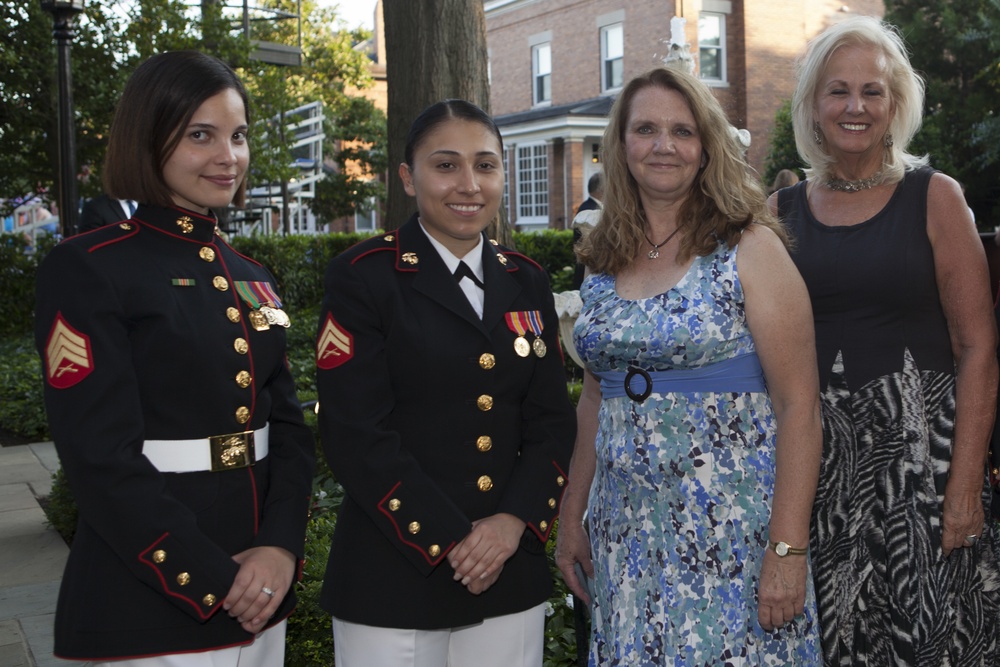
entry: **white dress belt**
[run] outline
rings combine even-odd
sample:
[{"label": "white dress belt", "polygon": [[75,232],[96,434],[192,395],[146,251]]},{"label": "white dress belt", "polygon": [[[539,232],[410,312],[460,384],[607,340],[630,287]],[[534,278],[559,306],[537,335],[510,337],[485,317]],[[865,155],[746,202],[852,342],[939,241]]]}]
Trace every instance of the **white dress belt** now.
[{"label": "white dress belt", "polygon": [[268,439],[269,423],[257,430],[196,439],[176,440],[144,440],[142,452],[160,472],[179,473],[206,471],[220,471],[238,469],[253,465],[267,456],[269,448]]}]

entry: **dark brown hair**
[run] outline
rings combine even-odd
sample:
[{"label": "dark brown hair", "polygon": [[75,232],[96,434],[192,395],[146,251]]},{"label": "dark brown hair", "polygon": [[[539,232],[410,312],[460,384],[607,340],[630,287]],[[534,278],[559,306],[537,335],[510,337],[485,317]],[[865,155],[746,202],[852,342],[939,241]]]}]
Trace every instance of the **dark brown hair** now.
[{"label": "dark brown hair", "polygon": [[[117,107],[111,129],[102,175],[104,189],[111,197],[161,206],[172,206],[172,193],[163,179],[163,166],[173,153],[193,115],[206,100],[228,89],[235,90],[242,99],[248,124],[250,120],[248,99],[245,89],[234,71],[221,60],[193,50],[160,53],[144,61],[129,78]],[[245,202],[246,177],[233,198],[238,207]]]},{"label": "dark brown hair", "polygon": [[484,110],[472,103],[461,99],[447,99],[436,103],[424,109],[411,125],[405,146],[404,158],[407,165],[413,167],[413,156],[417,148],[427,135],[433,131],[436,127],[449,120],[456,119],[479,123],[488,129],[497,138],[503,155],[503,142],[501,134],[493,119]]}]

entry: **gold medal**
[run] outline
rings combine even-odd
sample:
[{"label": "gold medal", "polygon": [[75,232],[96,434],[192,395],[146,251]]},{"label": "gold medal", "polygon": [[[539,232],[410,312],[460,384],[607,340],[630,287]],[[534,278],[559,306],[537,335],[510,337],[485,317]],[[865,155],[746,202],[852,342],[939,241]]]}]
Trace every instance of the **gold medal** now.
[{"label": "gold medal", "polygon": [[544,341],[539,337],[538,337],[533,340],[532,347],[536,355],[540,358],[545,356],[547,352],[547,347]]},{"label": "gold medal", "polygon": [[248,319],[250,322],[252,327],[257,331],[263,331],[269,329],[270,326],[265,315],[258,310],[251,310],[248,314]]},{"label": "gold medal", "polygon": [[531,347],[526,339],[522,336],[518,336],[514,342],[514,351],[521,357],[527,357],[530,353]]}]

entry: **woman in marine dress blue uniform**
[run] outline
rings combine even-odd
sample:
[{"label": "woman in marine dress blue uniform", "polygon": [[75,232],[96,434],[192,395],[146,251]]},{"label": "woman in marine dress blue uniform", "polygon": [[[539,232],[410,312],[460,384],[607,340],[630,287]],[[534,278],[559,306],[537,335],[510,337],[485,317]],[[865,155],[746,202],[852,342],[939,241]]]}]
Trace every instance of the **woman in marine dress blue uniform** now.
[{"label": "woman in marine dress blue uniform", "polygon": [[61,657],[126,667],[190,666],[199,667],[274,666],[283,662],[285,620],[296,604],[292,586],[302,558],[314,460],[314,441],[304,422],[286,361],[285,316],[273,276],[261,265],[237,253],[218,234],[214,209],[242,203],[249,155],[247,95],[230,67],[212,57],[191,51],[160,54],[145,61],[130,77],[116,111],[104,167],[104,186],[111,196],[141,202],[131,219],[67,239],[51,251],[39,269],[35,337],[45,365],[45,400],[52,436],[79,510],[79,523],[61,586],[55,620],[55,653]]},{"label": "woman in marine dress blue uniform", "polygon": [[332,613],[337,667],[541,666],[545,603],[552,589],[544,546],[559,508],[575,427],[558,340],[558,322],[546,272],[526,257],[494,244],[482,232],[497,213],[503,194],[503,149],[499,132],[487,113],[463,100],[450,100],[430,106],[413,122],[399,174],[407,192],[416,198],[418,213],[397,230],[365,241],[335,258],[327,269],[317,351],[321,436],[330,467],[347,492],[337,520],[321,602]]}]

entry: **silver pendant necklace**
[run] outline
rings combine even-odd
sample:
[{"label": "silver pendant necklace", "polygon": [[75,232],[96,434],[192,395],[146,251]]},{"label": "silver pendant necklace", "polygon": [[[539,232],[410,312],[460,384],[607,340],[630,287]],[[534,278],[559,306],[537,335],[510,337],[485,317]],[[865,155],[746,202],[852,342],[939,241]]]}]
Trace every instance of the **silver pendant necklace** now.
[{"label": "silver pendant necklace", "polygon": [[653,243],[644,232],[644,236],[648,243],[652,246],[652,250],[648,252],[647,256],[649,260],[657,259],[660,255],[659,248],[665,246],[680,230],[679,225],[664,241],[658,244]]}]

